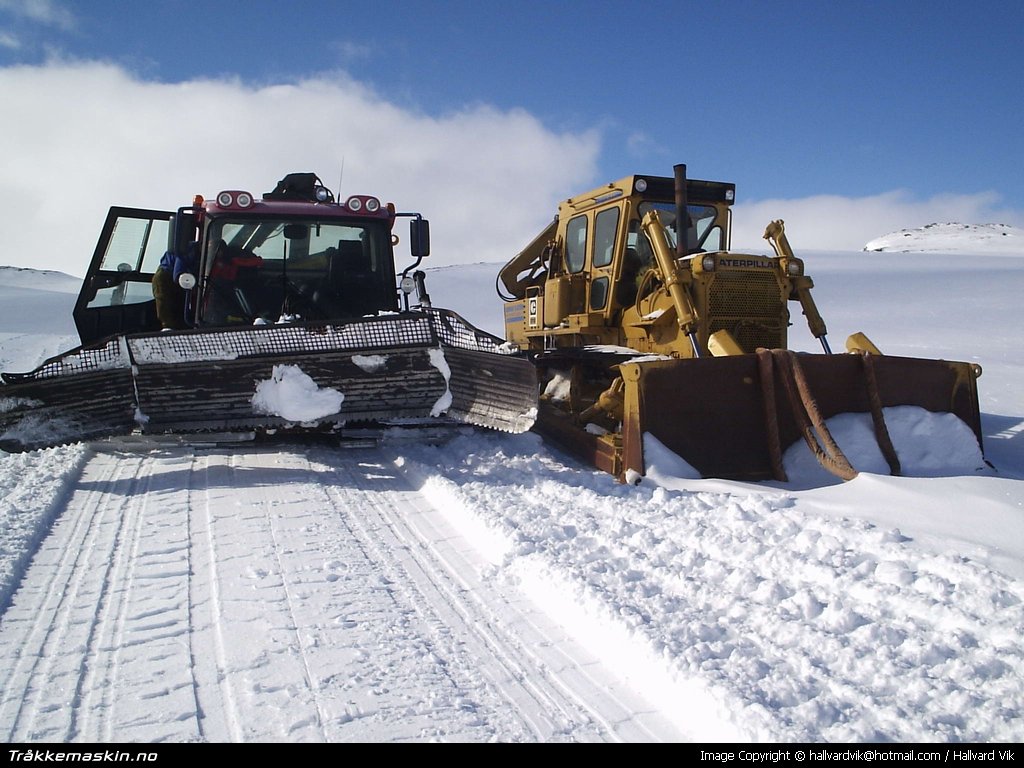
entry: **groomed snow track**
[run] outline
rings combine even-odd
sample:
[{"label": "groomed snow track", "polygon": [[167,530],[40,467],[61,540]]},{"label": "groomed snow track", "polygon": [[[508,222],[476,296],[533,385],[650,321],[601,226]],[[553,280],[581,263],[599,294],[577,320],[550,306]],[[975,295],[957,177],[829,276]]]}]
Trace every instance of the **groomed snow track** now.
[{"label": "groomed snow track", "polygon": [[85,466],[71,496],[0,621],[0,732],[7,742],[450,741],[676,741],[683,736],[506,582],[488,577],[489,565],[377,450],[248,448],[230,450],[178,448],[147,453],[96,452]]}]

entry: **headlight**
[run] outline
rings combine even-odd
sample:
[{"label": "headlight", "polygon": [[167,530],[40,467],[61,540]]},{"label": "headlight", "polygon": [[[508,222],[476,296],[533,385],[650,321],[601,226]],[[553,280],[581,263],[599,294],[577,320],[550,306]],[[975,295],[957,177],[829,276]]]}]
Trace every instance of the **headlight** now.
[{"label": "headlight", "polygon": [[701,263],[702,269],[707,272],[714,271],[716,264],[714,256],[708,254],[703,257]]},{"label": "headlight", "polygon": [[373,213],[380,209],[380,202],[375,198],[371,197],[366,199],[365,203],[365,207],[367,211]]},{"label": "headlight", "polygon": [[798,276],[803,274],[803,263],[798,259],[791,259],[787,261],[786,268],[787,274],[791,276]]},{"label": "headlight", "polygon": [[363,201],[358,197],[354,196],[349,198],[346,204],[349,209],[353,211],[360,211],[363,206]]},{"label": "headlight", "polygon": [[317,185],[315,189],[315,197],[317,202],[326,202],[330,199],[331,195],[330,191],[325,187]]},{"label": "headlight", "polygon": [[246,191],[232,190],[220,191],[216,198],[217,205],[222,208],[250,208],[254,203],[254,199],[252,195]]}]

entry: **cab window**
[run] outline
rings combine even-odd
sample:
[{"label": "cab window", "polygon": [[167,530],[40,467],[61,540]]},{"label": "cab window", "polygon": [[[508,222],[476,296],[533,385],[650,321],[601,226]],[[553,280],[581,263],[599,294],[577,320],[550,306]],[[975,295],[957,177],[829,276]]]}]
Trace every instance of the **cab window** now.
[{"label": "cab window", "polygon": [[568,222],[566,234],[565,254],[566,270],[571,273],[577,273],[584,269],[586,258],[587,230],[587,220],[585,214],[574,218]]},{"label": "cab window", "polygon": [[611,264],[613,258],[619,215],[619,208],[611,208],[598,213],[595,220],[595,230],[593,264],[596,267],[605,267]]}]

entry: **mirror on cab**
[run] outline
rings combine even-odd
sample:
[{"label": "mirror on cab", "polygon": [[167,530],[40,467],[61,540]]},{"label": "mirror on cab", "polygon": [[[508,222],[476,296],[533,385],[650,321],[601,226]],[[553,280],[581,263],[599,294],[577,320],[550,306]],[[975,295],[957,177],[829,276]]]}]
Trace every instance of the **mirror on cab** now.
[{"label": "mirror on cab", "polygon": [[421,218],[413,218],[410,223],[410,249],[411,255],[415,258],[422,258],[428,256],[430,251],[429,221]]}]

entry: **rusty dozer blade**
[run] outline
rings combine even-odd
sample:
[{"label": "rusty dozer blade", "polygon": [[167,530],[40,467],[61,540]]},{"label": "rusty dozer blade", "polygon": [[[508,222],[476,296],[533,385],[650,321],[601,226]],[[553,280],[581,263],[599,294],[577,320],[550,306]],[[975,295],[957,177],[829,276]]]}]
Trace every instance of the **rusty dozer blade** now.
[{"label": "rusty dozer blade", "polygon": [[[341,323],[251,326],[115,337],[57,356],[29,374],[4,374],[0,395],[0,448],[10,451],[29,450],[74,441],[127,435],[290,430],[342,431],[346,425],[468,424],[511,432],[528,431],[536,414],[536,373],[528,360],[508,352],[500,341],[446,310],[429,310]],[[334,392],[325,411],[303,416],[254,397],[260,384],[280,385],[288,367],[297,370],[312,393]],[[306,390],[282,396],[300,400]]]},{"label": "rusty dozer blade", "polygon": [[[776,349],[766,357],[753,354],[726,357],[628,363],[619,366],[625,381],[625,405],[622,432],[622,475],[631,470],[644,475],[643,434],[650,434],[705,476],[748,480],[785,479],[780,453],[806,433],[807,411],[818,411],[809,419],[821,421],[846,412],[871,413],[885,407],[912,405],[934,412],[954,414],[969,426],[982,446],[982,437],[976,380],[981,370],[970,363],[885,356],[798,354]],[[797,404],[788,393],[796,387],[791,366],[795,363],[810,401]],[[834,471],[841,476],[843,459],[839,454]],[[879,435],[879,444],[883,447],[888,435]]]}]

